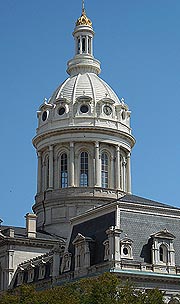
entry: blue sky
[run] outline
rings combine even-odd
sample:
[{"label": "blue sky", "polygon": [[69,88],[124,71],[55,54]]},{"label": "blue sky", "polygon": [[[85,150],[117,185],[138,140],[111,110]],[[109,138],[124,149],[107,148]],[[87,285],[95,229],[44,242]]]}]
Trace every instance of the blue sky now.
[{"label": "blue sky", "polygon": [[[180,187],[180,142],[179,138],[180,126],[180,22],[179,14],[180,10],[180,0],[101,0],[95,1],[86,0],[86,8],[87,14],[92,20],[96,35],[94,41],[94,56],[101,61],[102,72],[100,76],[113,88],[120,98],[124,97],[132,112],[131,121],[134,135],[137,141],[132,153],[132,175],[133,193],[145,197],[180,207],[179,191]],[[0,216],[4,221],[4,225],[24,225],[24,215],[31,210],[36,190],[36,176],[37,166],[36,153],[31,141],[35,134],[37,123],[36,112],[45,97],[50,97],[57,86],[67,78],[66,69],[66,62],[74,56],[74,44],[72,34],[75,22],[81,13],[81,0],[62,1],[56,0],[0,0],[0,73],[1,129],[0,165],[1,209]]]}]

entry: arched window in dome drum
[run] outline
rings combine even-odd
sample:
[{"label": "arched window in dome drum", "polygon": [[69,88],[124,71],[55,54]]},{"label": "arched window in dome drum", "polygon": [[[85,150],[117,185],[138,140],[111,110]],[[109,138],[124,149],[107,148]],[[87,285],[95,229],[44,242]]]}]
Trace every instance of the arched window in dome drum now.
[{"label": "arched window in dome drum", "polygon": [[61,167],[60,180],[61,188],[67,188],[68,186],[68,176],[67,161],[67,154],[65,153],[64,152],[61,156]]},{"label": "arched window in dome drum", "polygon": [[108,157],[107,153],[103,152],[101,156],[101,186],[104,188],[108,188]]},{"label": "arched window in dome drum", "polygon": [[81,152],[80,159],[80,187],[84,187],[88,186],[88,153],[86,152]]}]

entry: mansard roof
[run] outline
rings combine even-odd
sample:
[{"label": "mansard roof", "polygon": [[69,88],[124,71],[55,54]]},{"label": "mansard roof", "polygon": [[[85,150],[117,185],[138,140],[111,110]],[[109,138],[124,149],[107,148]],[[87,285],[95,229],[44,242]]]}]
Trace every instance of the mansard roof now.
[{"label": "mansard roof", "polygon": [[123,202],[134,203],[144,205],[155,207],[158,207],[167,208],[180,210],[180,208],[176,207],[166,204],[149,199],[142,197],[134,195],[128,194],[126,194],[126,195],[118,199],[117,202],[120,201],[118,202]]},{"label": "mansard roof", "polygon": [[[9,235],[9,231],[10,229],[14,230],[14,237],[19,239],[23,238],[27,238],[27,235],[26,228],[22,227],[10,226],[4,226],[4,225],[0,227],[0,232],[3,236],[7,237],[11,236]],[[51,234],[45,231],[44,231],[40,230],[42,231],[37,231],[36,238],[33,239],[40,239],[60,241],[62,240],[63,242],[66,241],[62,238],[54,234]]]}]

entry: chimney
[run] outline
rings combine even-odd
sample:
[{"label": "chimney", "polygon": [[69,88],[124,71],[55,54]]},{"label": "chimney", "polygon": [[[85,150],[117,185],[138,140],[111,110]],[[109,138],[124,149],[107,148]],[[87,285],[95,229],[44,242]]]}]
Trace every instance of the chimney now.
[{"label": "chimney", "polygon": [[26,219],[26,229],[27,237],[30,238],[36,238],[36,222],[37,216],[34,214],[27,213],[25,217]]}]

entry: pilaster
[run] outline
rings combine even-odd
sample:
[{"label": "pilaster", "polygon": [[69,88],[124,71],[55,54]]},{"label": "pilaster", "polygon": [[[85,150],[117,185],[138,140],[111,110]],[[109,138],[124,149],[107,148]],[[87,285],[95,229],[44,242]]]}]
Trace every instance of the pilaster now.
[{"label": "pilaster", "polygon": [[75,184],[74,179],[74,142],[70,142],[70,161],[69,176],[69,185],[70,187],[74,187]]},{"label": "pilaster", "polygon": [[101,187],[101,166],[100,159],[99,146],[99,142],[96,142],[95,145],[95,177],[96,185],[94,186],[98,187]]},{"label": "pilaster", "polygon": [[54,175],[53,160],[53,146],[49,146],[49,189],[53,189],[53,179]]}]

